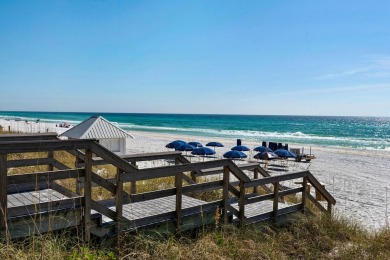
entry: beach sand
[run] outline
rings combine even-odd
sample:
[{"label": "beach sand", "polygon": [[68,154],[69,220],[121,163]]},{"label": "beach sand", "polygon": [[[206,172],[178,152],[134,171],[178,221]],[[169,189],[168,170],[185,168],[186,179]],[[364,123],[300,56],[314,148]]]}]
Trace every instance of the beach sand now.
[{"label": "beach sand", "polygon": [[[371,150],[353,149],[330,147],[311,146],[312,152],[317,158],[309,162],[301,162],[289,161],[287,168],[268,166],[268,169],[274,169],[270,173],[274,175],[305,170],[309,170],[326,188],[335,198],[337,202],[334,208],[336,214],[347,217],[361,224],[366,228],[370,230],[376,230],[387,225],[389,220],[388,216],[390,205],[390,151]],[[143,153],[168,151],[165,145],[174,140],[180,139],[186,141],[198,141],[204,144],[210,141],[218,141],[223,143],[225,147],[216,149],[219,158],[232,147],[236,145],[236,139],[230,139],[199,137],[178,135],[137,132],[130,132],[135,138],[130,140],[128,149],[129,153]],[[262,144],[255,142],[243,140],[243,145],[247,146],[251,149]],[[310,145],[300,145],[289,144],[289,148],[300,148],[305,147],[305,151],[309,152]],[[144,167],[158,166],[148,163],[139,166]],[[274,165],[279,166],[281,162],[273,162]],[[249,160],[253,160],[253,152],[249,157]],[[236,161],[236,163],[244,163],[248,161]],[[295,184],[289,183],[290,187]],[[193,162],[197,158],[192,158]]]},{"label": "beach sand", "polygon": [[[369,230],[376,230],[389,224],[390,190],[390,151],[354,149],[331,147],[312,146],[308,144],[304,146],[290,143],[289,148],[300,148],[305,147],[305,152],[308,154],[310,146],[316,159],[309,162],[301,162],[289,161],[286,167],[282,167],[281,162],[275,162],[268,166],[271,175],[275,175],[305,170],[309,170],[326,188],[335,198],[337,202],[334,208],[336,214],[347,217],[361,224]],[[217,157],[221,157],[223,153],[236,145],[236,139],[211,138],[168,134],[141,132],[130,132],[136,138],[128,140],[128,154],[170,151],[164,146],[169,142],[179,139],[186,141],[197,141],[204,144],[210,141],[218,141],[223,143],[226,147],[216,148]],[[0,119],[0,124],[5,130],[9,129],[7,124],[12,124],[21,132],[38,132],[55,131],[60,134],[68,129],[57,127],[53,124],[45,123],[39,128],[37,123],[14,122]],[[143,162],[138,164],[140,168],[169,165],[165,162]],[[248,141],[244,139],[243,144],[251,149],[262,144],[258,142]],[[254,152],[248,152],[249,160],[253,160]],[[204,160],[194,156],[191,161]],[[236,163],[245,163],[248,161],[236,161]],[[292,187],[295,183],[287,183]],[[214,160],[212,157],[205,160]]]}]

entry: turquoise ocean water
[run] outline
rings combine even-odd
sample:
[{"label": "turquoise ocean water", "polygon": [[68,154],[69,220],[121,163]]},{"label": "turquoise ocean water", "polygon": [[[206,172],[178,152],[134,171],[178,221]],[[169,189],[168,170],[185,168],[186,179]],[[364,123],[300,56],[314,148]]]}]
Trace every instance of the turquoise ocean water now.
[{"label": "turquoise ocean water", "polygon": [[246,140],[264,141],[270,141],[288,143],[295,143],[369,149],[381,149],[390,150],[390,118],[366,117],[338,117],[316,116],[279,116],[245,115],[205,115],[171,114],[146,114],[124,113],[84,113],[62,112],[0,112],[0,118],[13,118],[18,117],[24,120],[35,120],[39,119],[43,122],[59,123],[67,121],[74,125],[94,115],[101,115],[110,121],[115,122],[124,129],[130,131],[140,131],[189,135],[213,137],[218,141],[218,137],[231,138],[240,138]]}]

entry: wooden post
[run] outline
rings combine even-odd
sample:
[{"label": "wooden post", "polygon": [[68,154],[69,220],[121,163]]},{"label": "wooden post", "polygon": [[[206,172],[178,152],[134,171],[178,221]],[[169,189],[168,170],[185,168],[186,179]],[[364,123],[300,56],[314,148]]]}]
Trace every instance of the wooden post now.
[{"label": "wooden post", "polygon": [[[0,154],[0,229],[2,229],[6,228],[7,222],[7,154]],[[5,230],[5,233],[7,233],[7,230]]]},{"label": "wooden post", "polygon": [[330,215],[332,215],[332,206],[331,202],[328,201],[327,208],[327,213]]},{"label": "wooden post", "polygon": [[175,160],[175,165],[179,165],[180,163],[180,161],[178,157],[176,157]]},{"label": "wooden post", "polygon": [[279,196],[279,182],[277,182],[273,184],[274,186],[274,193],[273,204],[273,208],[274,222],[277,223],[278,212]]},{"label": "wooden post", "polygon": [[239,188],[240,188],[239,204],[239,215],[240,225],[242,226],[244,225],[245,209],[245,192],[244,183],[241,179],[240,181]]},{"label": "wooden post", "polygon": [[[54,152],[52,151],[48,151],[48,158],[53,160],[54,158]],[[49,171],[53,171],[54,170],[53,163],[49,163],[51,164],[48,164],[47,170]]]},{"label": "wooden post", "polygon": [[303,213],[307,212],[306,211],[306,200],[307,184],[307,177],[303,177],[303,181],[302,185],[303,185],[302,197],[302,201]]},{"label": "wooden post", "polygon": [[[254,171],[254,179],[259,179],[259,172],[258,168],[255,168]],[[253,189],[253,193],[254,193],[258,194],[259,192],[259,186],[255,186]]]},{"label": "wooden post", "polygon": [[180,228],[182,224],[182,177],[183,173],[179,172],[181,173],[176,173],[175,178],[176,196],[176,207],[175,211],[176,217],[176,227],[177,231],[180,231]]},{"label": "wooden post", "polygon": [[[80,195],[82,194],[81,191],[80,179],[78,178],[76,178],[76,188],[75,186],[76,190],[75,189],[76,193],[76,194]],[[83,162],[82,161],[77,155],[75,162],[75,166],[76,170],[78,167],[79,169],[78,164],[79,163]]]},{"label": "wooden post", "polygon": [[[136,181],[131,181],[130,184],[130,194],[136,194]],[[137,164],[134,160],[134,162],[131,162],[131,163],[133,166],[138,168]]]},{"label": "wooden post", "polygon": [[92,152],[90,149],[86,149],[85,152],[85,167],[84,188],[84,223],[85,239],[88,243],[90,241],[91,233],[91,209],[92,181]]},{"label": "wooden post", "polygon": [[117,214],[116,218],[117,226],[116,225],[117,230],[117,234],[119,237],[121,230],[121,226],[120,226],[123,213],[123,182],[121,178],[121,175],[123,171],[119,168],[117,168],[116,181],[116,192],[115,196],[116,208],[116,214]]},{"label": "wooden post", "polygon": [[196,184],[197,182],[197,178],[194,171],[191,171],[190,176],[191,174],[191,178]]},{"label": "wooden post", "polygon": [[223,199],[222,197],[223,203],[223,212],[222,210],[223,223],[226,224],[228,223],[228,213],[227,215],[228,210],[229,190],[229,188],[228,190],[230,180],[229,179],[230,175],[230,171],[228,166],[225,166],[223,169]]}]

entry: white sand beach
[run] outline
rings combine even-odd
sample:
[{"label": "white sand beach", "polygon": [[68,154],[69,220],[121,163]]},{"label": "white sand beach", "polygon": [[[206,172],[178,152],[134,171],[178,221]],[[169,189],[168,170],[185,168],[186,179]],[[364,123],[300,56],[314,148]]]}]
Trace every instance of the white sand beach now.
[{"label": "white sand beach", "polygon": [[[276,167],[267,166],[273,175],[304,170],[310,170],[336,199],[335,213],[352,219],[360,223],[369,230],[376,230],[389,224],[390,200],[390,151],[354,149],[312,146],[312,152],[317,158],[308,163],[302,162],[288,161],[288,167],[280,167],[280,162],[275,162]],[[204,144],[210,141],[218,141],[223,143],[225,147],[216,149],[218,158],[236,144],[236,139],[228,139],[187,136],[141,132],[130,132],[135,138],[128,141],[128,153],[142,153],[168,151],[165,145],[173,140],[180,139],[187,141],[198,141]],[[0,119],[0,125],[8,131],[8,124],[12,123],[14,127],[18,127],[17,132],[51,132],[63,133],[67,128],[56,127],[55,124],[43,123],[39,128],[37,123],[14,122]],[[244,139],[242,143],[251,149],[262,144],[249,141]],[[138,165],[142,167],[150,167],[157,166],[159,162],[150,162]],[[289,144],[289,148],[302,148],[302,145]],[[254,154],[248,153],[248,160],[252,160]],[[310,144],[304,146],[307,153]],[[197,158],[190,158],[196,161]]]}]

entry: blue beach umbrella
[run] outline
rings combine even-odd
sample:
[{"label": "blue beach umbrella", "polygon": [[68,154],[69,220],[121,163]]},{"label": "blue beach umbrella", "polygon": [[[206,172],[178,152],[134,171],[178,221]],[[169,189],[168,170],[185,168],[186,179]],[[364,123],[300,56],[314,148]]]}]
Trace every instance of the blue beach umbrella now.
[{"label": "blue beach umbrella", "polygon": [[231,150],[236,151],[242,151],[240,152],[245,151],[249,151],[251,150],[247,147],[242,145],[238,145],[232,148],[231,149]]},{"label": "blue beach umbrella", "polygon": [[264,160],[271,160],[279,158],[277,157],[279,156],[272,152],[261,152],[257,154],[254,157],[254,158]]},{"label": "blue beach umbrella", "polygon": [[205,147],[199,147],[201,148],[196,148],[192,150],[191,154],[196,155],[203,155],[201,156],[210,155],[214,155],[215,153],[215,151],[209,148]]},{"label": "blue beach umbrella", "polygon": [[195,149],[196,147],[193,146],[189,144],[181,144],[175,147],[176,152],[177,151],[191,151]]},{"label": "blue beach umbrella", "polygon": [[289,158],[296,158],[297,156],[296,154],[288,150],[280,149],[276,150],[273,152],[280,157]]},{"label": "blue beach umbrella", "polygon": [[224,154],[223,155],[224,158],[232,159],[236,159],[247,158],[247,155],[244,153],[240,151],[234,150],[230,150],[232,151],[229,151]]},{"label": "blue beach umbrella", "polygon": [[175,149],[175,147],[179,146],[183,144],[188,144],[184,141],[180,140],[177,140],[169,143],[165,146],[166,148]]},{"label": "blue beach umbrella", "polygon": [[218,142],[210,142],[206,144],[206,146],[215,147],[224,147],[224,145],[222,143]]},{"label": "blue beach umbrella", "polygon": [[254,147],[254,151],[256,151],[260,153],[265,152],[273,152],[273,150],[267,147],[263,146],[259,146],[255,148]]},{"label": "blue beach umbrella", "polygon": [[195,147],[195,148],[199,147],[203,147],[203,145],[199,142],[189,142],[188,144]]}]

